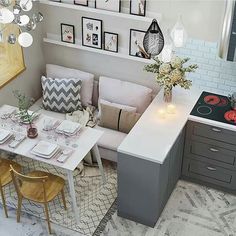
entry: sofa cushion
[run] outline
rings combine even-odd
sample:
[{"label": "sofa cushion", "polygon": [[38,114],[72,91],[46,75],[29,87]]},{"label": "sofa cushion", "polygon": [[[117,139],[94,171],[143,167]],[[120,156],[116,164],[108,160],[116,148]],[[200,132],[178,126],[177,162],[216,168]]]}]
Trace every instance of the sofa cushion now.
[{"label": "sofa cushion", "polygon": [[101,76],[99,79],[99,99],[103,99],[108,101],[110,102],[131,106],[136,107],[138,113],[143,113],[149,105],[151,103],[152,97],[152,90],[149,88],[136,84],[106,77]]},{"label": "sofa cushion", "polygon": [[120,131],[120,132],[129,133],[129,132],[137,122],[141,115],[138,113],[127,111],[120,108],[107,105],[101,103],[101,116],[99,125],[107,128]]},{"label": "sofa cushion", "polygon": [[89,73],[85,72],[75,69],[68,68],[61,66],[51,64],[47,64],[46,67],[46,73],[47,77],[54,78],[75,78],[81,80],[82,80],[81,97],[82,105],[85,106],[91,105],[92,103],[93,87],[94,75]]},{"label": "sofa cushion", "polygon": [[30,108],[29,110],[34,111],[38,111],[38,113],[43,114],[47,116],[48,116],[52,117],[56,119],[60,119],[62,120],[66,119],[66,114],[50,111],[46,110],[42,108],[42,101],[43,99],[41,98],[35,102]]},{"label": "sofa cushion", "polygon": [[94,128],[98,130],[103,131],[104,133],[101,138],[100,138],[98,142],[98,146],[103,148],[108,149],[115,151],[117,151],[117,150],[119,146],[126,136],[127,134],[114,130],[113,130],[96,125]]},{"label": "sofa cushion", "polygon": [[43,105],[44,109],[62,113],[74,112],[75,111],[82,108],[80,93],[82,81],[77,79],[60,79],[54,78],[56,79],[47,78],[44,76],[42,76],[41,80],[43,91]]},{"label": "sofa cushion", "polygon": [[107,101],[103,99],[99,99],[99,103],[98,110],[99,108],[98,118],[102,117],[101,116],[101,105],[106,105],[118,108],[126,111],[135,112],[137,111],[137,108],[135,107],[130,106],[121,104],[114,103]]},{"label": "sofa cushion", "polygon": [[122,110],[120,118],[120,122],[119,129],[120,131],[125,133],[129,133],[131,130],[135,125],[139,119],[140,119],[141,115],[140,113],[131,112],[123,110]]}]

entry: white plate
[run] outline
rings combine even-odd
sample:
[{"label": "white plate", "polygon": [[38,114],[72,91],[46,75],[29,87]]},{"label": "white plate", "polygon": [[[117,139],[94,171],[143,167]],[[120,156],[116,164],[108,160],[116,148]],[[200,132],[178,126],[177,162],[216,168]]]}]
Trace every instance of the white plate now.
[{"label": "white plate", "polygon": [[49,159],[53,157],[53,156],[59,152],[59,148],[58,147],[55,149],[56,150],[52,152],[51,155],[45,155],[37,153],[32,150],[31,153],[37,156],[42,158]]},{"label": "white plate", "polygon": [[40,154],[38,155],[48,156],[52,155],[52,154],[58,147],[58,145],[57,144],[53,144],[45,141],[41,141],[31,150],[35,153]]},{"label": "white plate", "polygon": [[64,121],[57,127],[56,131],[60,133],[73,134],[78,131],[81,127],[82,126],[78,123],[77,123],[70,121],[66,120]]},{"label": "white plate", "polygon": [[9,131],[1,129],[0,132],[0,142],[4,141],[8,136],[10,136],[11,133]]}]

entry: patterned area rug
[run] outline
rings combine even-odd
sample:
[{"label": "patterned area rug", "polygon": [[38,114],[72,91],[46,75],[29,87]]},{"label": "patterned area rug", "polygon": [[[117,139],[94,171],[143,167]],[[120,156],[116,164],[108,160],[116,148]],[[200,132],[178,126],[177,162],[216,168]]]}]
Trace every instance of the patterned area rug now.
[{"label": "patterned area rug", "polygon": [[117,216],[117,208],[116,203],[112,205],[107,214],[108,220],[105,216],[102,223],[101,221],[99,231],[96,231],[96,235],[107,236],[114,235],[118,236],[124,235],[147,236],[225,236],[236,236],[236,196],[203,186],[185,181],[180,180],[170,198],[162,214],[154,228],[150,228],[132,221],[126,220]]},{"label": "patterned area rug", "polygon": [[[69,194],[69,189],[67,184],[65,191],[67,205],[68,209],[64,210],[61,197],[58,197],[49,204],[50,212],[50,220],[54,223],[81,233],[83,235],[92,235],[117,197],[117,178],[116,167],[110,163],[106,162],[104,165],[104,169],[107,181],[105,185],[102,184],[102,179],[96,168],[85,167],[84,173],[80,174],[75,169],[74,173],[77,202],[80,208],[80,223],[78,226],[75,222],[74,216],[72,211],[71,202]],[[10,157],[5,153],[1,153],[1,156],[14,160],[23,166],[23,173],[26,173],[32,170],[41,170],[59,175],[66,179],[66,176],[63,170],[35,161],[19,156]],[[22,211],[23,211],[40,218],[45,219],[44,211],[42,205],[23,200]],[[6,201],[8,206],[16,208],[17,198],[13,184],[5,187]]]}]

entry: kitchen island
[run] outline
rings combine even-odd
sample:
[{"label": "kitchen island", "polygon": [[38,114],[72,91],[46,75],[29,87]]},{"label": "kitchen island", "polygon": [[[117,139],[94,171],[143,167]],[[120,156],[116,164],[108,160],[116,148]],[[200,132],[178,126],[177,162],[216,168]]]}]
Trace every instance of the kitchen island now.
[{"label": "kitchen island", "polygon": [[[222,175],[222,167],[219,171],[214,167],[207,165],[203,157],[202,163],[195,163],[193,159],[201,155],[189,156],[185,148],[186,139],[192,137],[185,135],[185,130],[188,120],[193,120],[190,122],[198,122],[206,125],[206,131],[208,127],[213,133],[220,128],[222,132],[217,133],[223,140],[229,129],[230,135],[236,131],[236,126],[193,116],[190,113],[202,92],[198,89],[184,90],[176,87],[173,91],[173,103],[176,107],[176,114],[167,114],[165,118],[159,116],[158,110],[165,108],[166,104],[163,100],[163,92],[161,91],[156,97],[135,126],[127,136],[118,149],[118,215],[125,218],[153,227],[156,223],[178,180],[182,175],[190,179],[199,179],[204,182],[209,182],[216,185],[224,180],[223,187],[228,187],[227,182],[231,178],[233,181],[230,185],[231,187],[235,185],[234,181],[234,176],[224,170]],[[200,170],[200,173],[192,173],[191,166],[196,171]],[[204,175],[208,175],[204,178],[199,178]],[[217,145],[221,146],[224,144],[218,143]],[[216,181],[208,181],[208,180],[216,179]],[[232,145],[228,148],[232,149]],[[205,172],[205,164],[207,169]],[[192,158],[190,163],[190,157]],[[186,160],[183,164],[183,160]]]}]

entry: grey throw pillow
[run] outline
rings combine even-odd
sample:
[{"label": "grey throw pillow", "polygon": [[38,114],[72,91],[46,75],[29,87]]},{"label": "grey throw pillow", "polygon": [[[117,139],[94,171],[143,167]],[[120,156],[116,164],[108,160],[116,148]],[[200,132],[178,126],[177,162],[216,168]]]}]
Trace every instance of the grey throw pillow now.
[{"label": "grey throw pillow", "polygon": [[41,80],[43,92],[43,105],[44,109],[62,113],[72,112],[77,110],[82,109],[80,93],[82,82],[81,80],[75,79],[60,79],[54,78],[56,79],[48,78],[42,76]]}]

